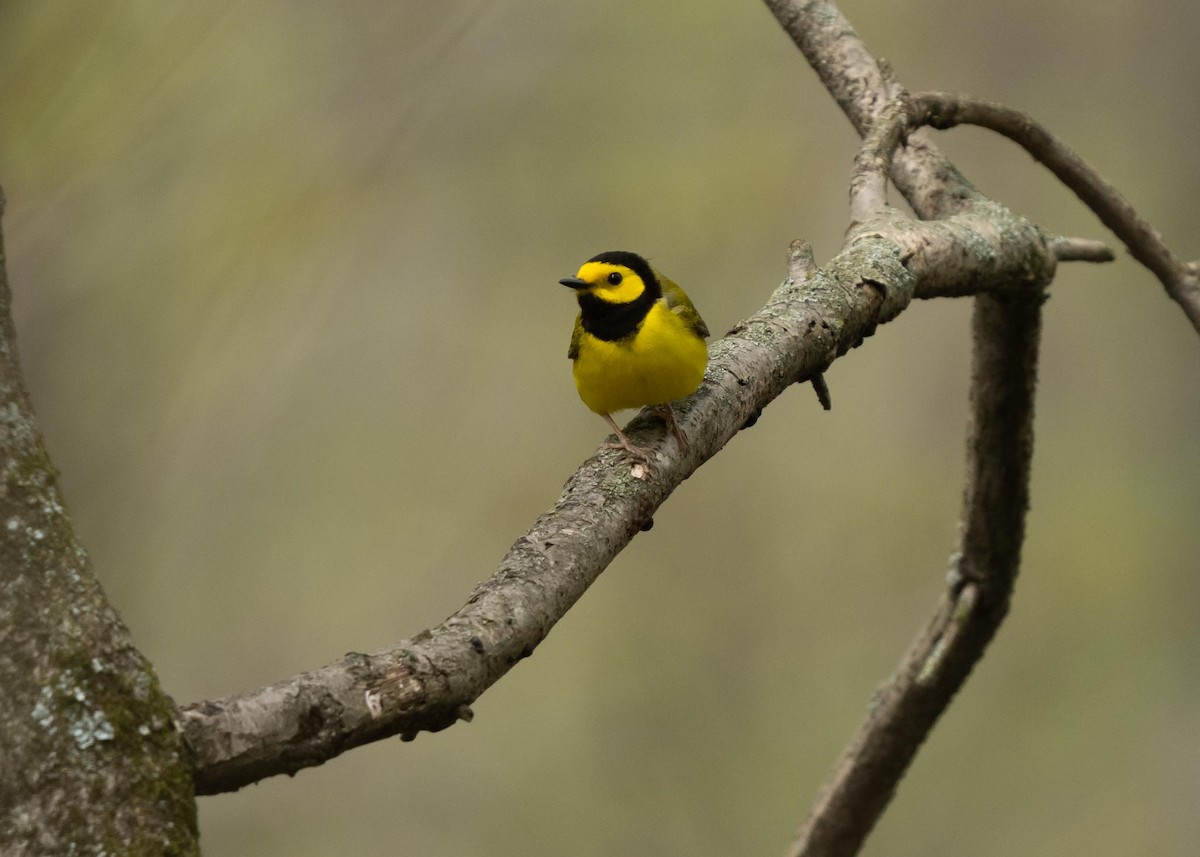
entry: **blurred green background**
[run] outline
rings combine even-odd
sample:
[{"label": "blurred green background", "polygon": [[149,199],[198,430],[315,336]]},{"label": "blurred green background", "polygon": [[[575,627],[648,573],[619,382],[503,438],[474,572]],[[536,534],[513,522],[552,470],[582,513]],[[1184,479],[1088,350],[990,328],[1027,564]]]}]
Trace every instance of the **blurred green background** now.
[{"label": "blurred green background", "polygon": [[[452,613],[606,433],[576,398],[565,353],[575,306],[556,280],[601,249],[637,249],[687,287],[716,333],[758,308],[782,277],[788,240],[806,237],[824,261],[840,247],[855,136],[762,3],[363,2],[90,2],[0,3],[0,178],[9,199],[4,226],[24,369],[74,517],[106,590],[180,703],[246,690],[413,634]],[[683,487],[536,652],[476,703],[476,722],[407,743],[383,741],[316,768],[199,803],[207,855],[779,855],[880,684],[932,610],[954,542],[961,488],[970,302],[919,303],[829,371],[834,411],[822,413],[810,388],[795,388]],[[1029,536],[1013,616],[927,745],[864,852],[869,855],[1193,854],[1200,837],[1200,526],[1200,342],[1155,280],[1123,254],[1113,266],[1064,265],[1047,307]],[[1193,2],[1016,2],[859,3],[842,9],[909,87],[964,90],[1029,110],[1075,145],[1132,199],[1181,255],[1197,258],[1200,6]],[[979,187],[1059,233],[1108,238],[1097,222],[1024,154],[980,131],[939,137]]]}]

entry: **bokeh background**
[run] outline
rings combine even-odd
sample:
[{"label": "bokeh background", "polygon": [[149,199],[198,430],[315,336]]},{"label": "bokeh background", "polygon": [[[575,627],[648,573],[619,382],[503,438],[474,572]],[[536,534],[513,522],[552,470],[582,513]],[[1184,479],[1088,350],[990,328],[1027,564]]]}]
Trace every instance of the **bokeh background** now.
[{"label": "bokeh background", "polygon": [[[344,2],[73,2],[0,3],[0,178],[9,199],[4,226],[24,368],[72,513],[108,594],[180,703],[245,690],[411,635],[452,613],[606,433],[575,396],[565,355],[574,303],[556,281],[601,249],[638,249],[687,287],[717,333],[756,309],[783,276],[787,242],[804,236],[825,260],[840,247],[854,134],[761,2]],[[199,802],[207,855],[778,855],[882,682],[933,607],[956,536],[967,390],[969,301],[917,304],[829,372],[835,410],[823,414],[809,388],[795,388],[682,487],[538,650],[477,702],[475,723],[356,750],[324,766]],[[867,855],[1194,854],[1200,838],[1200,342],[1154,279],[1124,255],[1112,266],[1064,265],[1047,306],[1029,537],[1013,615],[927,746],[865,851]],[[1125,191],[1182,256],[1199,257],[1200,6],[1190,0],[1067,2],[858,2],[842,8],[909,87],[963,90],[1022,107],[1049,123]],[[940,137],[965,172],[986,191],[1059,233],[1107,238],[1097,222],[1023,153],[981,131]]]}]

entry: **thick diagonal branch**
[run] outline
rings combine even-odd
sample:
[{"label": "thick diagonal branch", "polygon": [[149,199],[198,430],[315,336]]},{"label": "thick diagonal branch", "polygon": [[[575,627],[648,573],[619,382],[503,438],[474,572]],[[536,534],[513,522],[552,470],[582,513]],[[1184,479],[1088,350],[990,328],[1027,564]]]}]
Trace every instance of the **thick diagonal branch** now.
[{"label": "thick diagonal branch", "polygon": [[[982,241],[998,264],[975,272],[966,246],[953,246],[964,234],[948,231],[909,251],[902,247],[903,236],[883,224],[871,233],[852,236],[846,248],[820,271],[793,252],[791,275],[761,309],[712,346],[709,370],[699,393],[681,409],[690,443],[684,456],[676,458],[673,444],[650,478],[635,479],[617,452],[606,452],[586,462],[568,482],[558,502],[518,540],[492,577],[480,585],[462,609],[439,626],[379,652],[350,655],[321,669],[246,694],[194,704],[183,710],[183,726],[197,759],[196,786],[200,794],[230,790],[271,775],[318,764],[352,747],[391,735],[441,729],[470,714],[466,707],[522,658],[528,655],[676,487],[792,383],[809,379],[862,340],[879,321],[900,313],[924,277],[955,280],[974,292],[990,291],[1024,275],[1032,255],[1050,269],[1054,259],[1036,229],[1010,214],[996,212],[1001,224],[992,237],[967,236],[972,245]],[[632,426],[633,439],[652,446],[662,443],[660,427],[641,416]],[[999,235],[1024,235],[1022,241],[999,241]]]},{"label": "thick diagonal branch", "polygon": [[765,307],[712,347],[710,366],[698,395],[678,409],[691,443],[682,457],[662,436],[661,424],[642,416],[633,422],[630,435],[643,444],[666,450],[647,478],[636,478],[619,452],[606,451],[589,460],[570,478],[557,502],[514,544],[494,574],[477,588],[463,608],[437,627],[373,654],[351,654],[321,669],[247,694],[190,705],[183,712],[183,726],[196,756],[196,786],[199,793],[225,792],[262,778],[318,764],[354,746],[391,735],[414,736],[421,730],[438,730],[470,716],[467,706],[535,647],[613,559],[647,523],[672,491],[792,383],[804,380],[862,340],[876,322],[882,296],[876,282],[893,282],[895,290],[911,289],[911,278],[897,261],[894,247],[883,251],[889,261],[875,262],[859,249],[833,275],[813,271],[805,282],[785,281]]}]

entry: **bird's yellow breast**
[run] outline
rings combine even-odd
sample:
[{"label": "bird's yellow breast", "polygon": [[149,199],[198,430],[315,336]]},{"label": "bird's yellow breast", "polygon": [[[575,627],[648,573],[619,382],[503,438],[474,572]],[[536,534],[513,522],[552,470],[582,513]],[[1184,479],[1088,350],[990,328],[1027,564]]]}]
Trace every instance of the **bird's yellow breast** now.
[{"label": "bird's yellow breast", "polygon": [[621,340],[609,342],[582,331],[579,352],[573,364],[573,375],[580,398],[593,411],[600,414],[609,414],[619,410],[666,403],[688,396],[697,389],[703,377],[708,358],[706,342],[660,300],[654,304],[634,334]]}]

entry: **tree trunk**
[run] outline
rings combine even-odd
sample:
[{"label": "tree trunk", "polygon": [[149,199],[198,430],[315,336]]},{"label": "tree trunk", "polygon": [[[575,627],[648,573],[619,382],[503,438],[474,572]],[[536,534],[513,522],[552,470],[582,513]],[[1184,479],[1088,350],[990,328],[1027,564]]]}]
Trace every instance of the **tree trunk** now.
[{"label": "tree trunk", "polygon": [[4,470],[0,497],[0,725],[0,853],[7,855],[198,855],[196,815],[190,761],[177,725],[175,708],[93,576],[89,559],[73,532],[20,374],[0,237],[0,461]]}]

